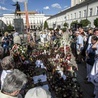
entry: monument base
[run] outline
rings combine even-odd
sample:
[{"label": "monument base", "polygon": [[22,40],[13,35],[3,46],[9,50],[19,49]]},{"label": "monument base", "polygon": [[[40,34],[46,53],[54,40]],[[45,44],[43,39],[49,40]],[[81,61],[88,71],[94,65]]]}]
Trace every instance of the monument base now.
[{"label": "monument base", "polygon": [[23,19],[19,18],[21,19],[14,19],[14,26],[15,30],[19,33],[23,33],[24,29]]}]

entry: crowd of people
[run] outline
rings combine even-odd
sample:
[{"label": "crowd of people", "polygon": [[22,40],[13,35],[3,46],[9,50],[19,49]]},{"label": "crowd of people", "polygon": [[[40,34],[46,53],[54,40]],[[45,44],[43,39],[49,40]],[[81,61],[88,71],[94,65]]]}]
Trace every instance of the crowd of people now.
[{"label": "crowd of people", "polygon": [[75,43],[74,47],[75,51],[74,51],[77,63],[80,64],[83,62],[84,62],[86,63],[87,75],[85,79],[84,80],[85,83],[93,83],[95,88],[94,89],[94,94],[95,98],[98,98],[98,67],[97,69],[98,63],[97,64],[98,60],[98,30],[97,28],[93,29],[92,28],[88,29],[89,30],[85,32],[82,27],[78,28],[74,33],[74,39]]},{"label": "crowd of people", "polygon": [[[71,59],[70,50],[69,46],[65,45],[67,47],[64,47],[64,40],[65,40],[63,31],[60,34],[58,30],[52,30],[52,31],[48,33],[46,31],[39,33],[40,35],[40,40],[37,43],[35,34],[31,34],[34,32],[31,32],[27,33],[26,40],[27,38],[27,42],[23,43],[22,44],[22,40],[18,32],[15,31],[12,33],[5,32],[1,39],[0,54],[0,89],[1,87],[0,94],[0,98],[33,98],[31,97],[37,98],[41,97],[46,98],[51,98],[55,96],[57,97],[60,96],[56,93],[58,93],[70,90],[70,88],[66,86],[70,85],[69,84],[74,86],[72,82],[72,85],[69,81],[70,80],[77,77],[73,75],[75,74],[73,72],[72,75],[69,75],[70,78],[67,78],[69,73],[68,72],[68,71],[72,71],[70,61]],[[81,96],[77,91],[76,94],[77,95],[68,95],[62,94],[61,93],[60,98],[66,98],[66,96],[70,96],[68,97],[75,96]],[[78,86],[75,87],[75,89],[79,88],[79,85],[76,82],[77,81],[72,80],[75,84],[76,85],[77,84]],[[58,74],[58,80],[60,81],[54,80],[53,79],[53,74],[55,78]],[[60,84],[58,83],[62,82],[65,87],[65,88],[59,86]],[[57,82],[58,84],[54,86],[54,82]],[[66,52],[64,52],[64,48],[66,48]],[[72,93],[76,91],[74,91],[70,92]],[[55,63],[58,62],[58,64]],[[54,94],[51,93],[55,92],[54,93]],[[41,39],[42,38],[43,36],[43,39]],[[65,82],[66,80],[66,84]],[[58,92],[57,90],[58,88]]]},{"label": "crowd of people", "polygon": [[[87,33],[83,29],[83,28],[79,28],[75,31],[68,30],[65,32],[63,31],[58,29],[54,30],[51,30],[39,31],[37,35],[37,31],[30,31],[30,32],[26,34],[26,38],[24,39],[27,39],[25,43],[22,43],[22,39],[19,34],[19,33],[14,30],[14,32],[9,34],[8,32],[5,32],[1,39],[0,54],[0,81],[1,89],[0,94],[0,98],[37,98],[41,97],[46,98],[54,98],[55,95],[58,98],[83,98],[82,91],[80,86],[77,80],[76,71],[77,70],[78,70],[77,66],[74,66],[71,61],[72,58],[71,53],[72,52],[74,52],[77,64],[79,64],[83,62],[86,62],[87,75],[85,81],[85,83],[93,83],[95,87],[94,92],[95,98],[98,98],[98,79],[97,62],[98,56],[97,58],[98,52],[98,37],[97,39],[98,33],[98,29],[88,29]],[[73,48],[72,46],[72,51],[70,47],[73,42],[75,43]],[[39,40],[36,40],[38,35]]]}]

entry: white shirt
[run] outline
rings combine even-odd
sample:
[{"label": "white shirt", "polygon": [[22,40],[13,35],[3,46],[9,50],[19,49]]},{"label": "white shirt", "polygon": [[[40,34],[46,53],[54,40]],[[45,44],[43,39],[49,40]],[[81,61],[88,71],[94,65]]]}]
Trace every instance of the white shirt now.
[{"label": "white shirt", "polygon": [[11,73],[13,71],[11,70],[3,70],[1,76],[1,90],[4,82],[5,77],[6,79],[7,74]]}]

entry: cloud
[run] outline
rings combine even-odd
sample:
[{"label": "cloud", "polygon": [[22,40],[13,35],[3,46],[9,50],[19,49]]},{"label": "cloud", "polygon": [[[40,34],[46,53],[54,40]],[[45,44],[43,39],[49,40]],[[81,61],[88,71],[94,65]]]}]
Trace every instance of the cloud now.
[{"label": "cloud", "polygon": [[42,9],[49,10],[50,9],[49,6],[47,6]]},{"label": "cloud", "polygon": [[28,2],[28,0],[11,0],[14,2],[18,2],[16,1],[21,2]]},{"label": "cloud", "polygon": [[67,5],[63,7],[65,8],[69,7],[67,6]]},{"label": "cloud", "polygon": [[5,7],[0,6],[0,10],[4,10],[5,11],[9,10],[10,11],[14,11],[12,9],[8,9]]},{"label": "cloud", "polygon": [[53,8],[61,9],[61,8],[60,4],[56,3],[51,5]]}]

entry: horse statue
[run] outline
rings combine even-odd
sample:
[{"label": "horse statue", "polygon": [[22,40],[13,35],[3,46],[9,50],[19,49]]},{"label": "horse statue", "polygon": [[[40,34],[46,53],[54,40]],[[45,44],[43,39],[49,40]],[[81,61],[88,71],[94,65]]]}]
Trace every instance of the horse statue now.
[{"label": "horse statue", "polygon": [[13,6],[16,6],[15,13],[15,15],[20,16],[21,14],[16,12],[21,11],[20,8],[20,6],[18,2],[17,1],[15,5],[14,3]]}]

